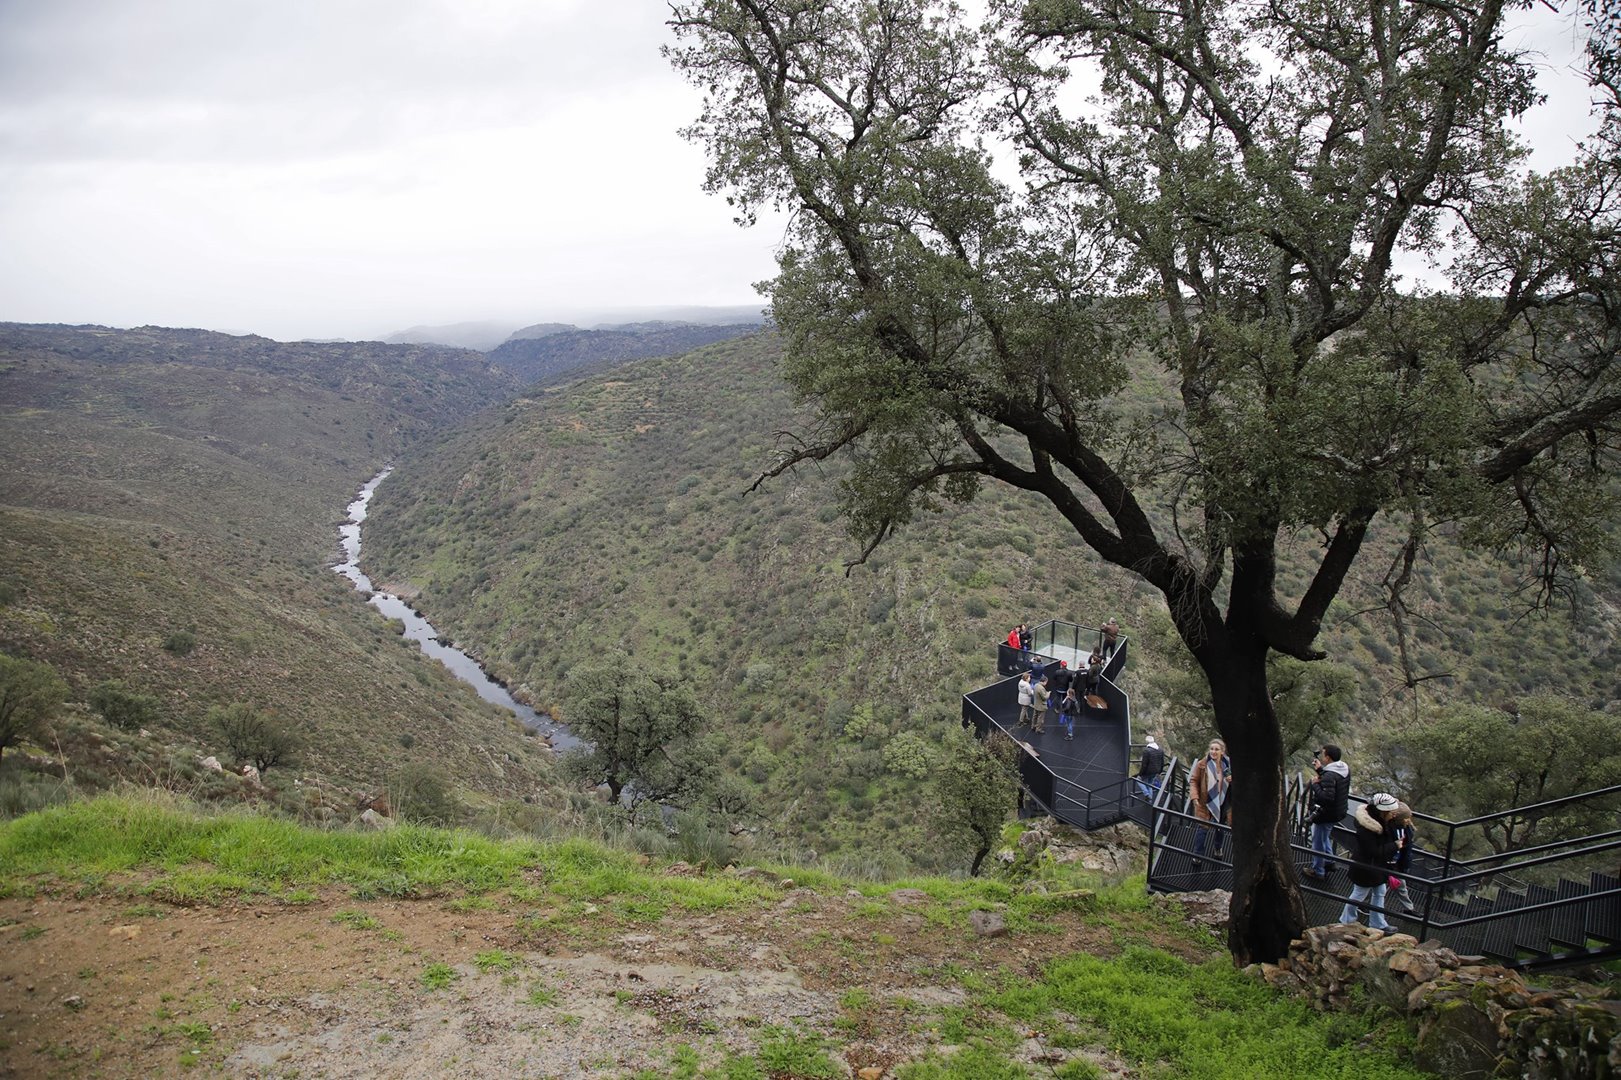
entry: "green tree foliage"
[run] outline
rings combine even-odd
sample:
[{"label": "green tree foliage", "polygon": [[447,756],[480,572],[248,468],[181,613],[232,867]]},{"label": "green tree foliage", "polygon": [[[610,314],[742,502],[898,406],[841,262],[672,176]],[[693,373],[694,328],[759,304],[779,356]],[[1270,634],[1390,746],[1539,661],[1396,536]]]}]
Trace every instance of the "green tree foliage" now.
[{"label": "green tree foliage", "polygon": [[159,703],[156,697],[130,690],[119,680],[105,680],[91,689],[87,702],[109,724],[124,731],[134,731],[157,722],[159,715]]},{"label": "green tree foliage", "polygon": [[913,731],[903,731],[887,741],[882,750],[884,766],[887,771],[910,780],[919,780],[927,776],[934,766],[935,750],[924,737]]},{"label": "green tree foliage", "polygon": [[428,763],[411,762],[400,766],[389,775],[386,786],[391,814],[397,820],[444,827],[454,825],[461,817],[461,808],[452,794],[448,778],[442,769]]},{"label": "green tree foliage", "polygon": [[998,841],[1002,829],[1016,805],[1016,749],[1007,738],[995,735],[981,742],[970,731],[962,730],[952,733],[934,771],[931,788],[938,806],[940,827],[949,840],[971,850],[970,873],[977,877],[984,859]]},{"label": "green tree foliage", "polygon": [[275,766],[291,764],[299,747],[299,738],[282,721],[243,703],[234,703],[227,706],[210,708],[207,720],[224,741],[231,756],[239,763],[251,763],[262,773]]},{"label": "green tree foliage", "polygon": [[47,664],[0,654],[0,752],[37,732],[41,726],[52,718],[67,696],[67,687],[51,666]]},{"label": "green tree foliage", "polygon": [[[1462,820],[1534,805],[1621,784],[1621,715],[1591,711],[1563,699],[1533,696],[1518,703],[1513,711],[1464,705],[1442,708],[1419,724],[1390,725],[1379,732],[1375,748],[1413,807],[1439,817]],[[1482,825],[1483,835],[1496,853],[1612,829],[1621,799],[1610,798],[1505,817]]]},{"label": "green tree foliage", "polygon": [[195,649],[196,643],[195,634],[189,630],[178,630],[167,634],[162,644],[162,648],[176,656],[187,656]]},{"label": "green tree foliage", "polygon": [[[1435,521],[1463,521],[1476,544],[1528,549],[1548,589],[1597,557],[1621,405],[1616,157],[1589,149],[1560,172],[1529,175],[1505,122],[1536,99],[1532,64],[1504,46],[1502,0],[1391,9],[1376,0],[1277,3],[993,0],[986,31],[970,30],[957,8],[915,0],[699,0],[674,6],[672,60],[706,95],[691,135],[708,147],[710,189],[727,192],[745,222],[772,205],[794,212],[769,296],[786,345],[785,371],[813,417],[765,477],[849,451],[843,506],[865,553],[941,499],[969,501],[987,477],[1040,497],[1098,554],[1155,587],[1210,686],[1213,721],[1243,768],[1234,778],[1235,890],[1228,940],[1238,961],[1278,959],[1304,925],[1281,797],[1285,760],[1268,659],[1272,652],[1315,662],[1322,622],[1380,516],[1398,522],[1416,554]],[[1392,267],[1431,260],[1449,280],[1446,296],[1403,287]],[[987,131],[1017,151],[1025,185],[1005,184],[983,139]],[[1306,552],[1315,570],[1297,587],[1277,575],[1280,552]],[[1402,614],[1402,559],[1390,571],[1392,614]],[[1085,76],[1100,98],[1089,112],[1071,79]]]},{"label": "green tree foliage", "polygon": [[616,805],[624,796],[633,817],[642,804],[649,802],[685,805],[706,789],[713,772],[714,750],[702,737],[705,722],[692,692],[667,675],[604,665],[577,668],[569,675],[565,689],[563,719],[572,731],[591,745],[571,752],[563,757],[563,768],[575,780],[595,785],[606,785]]}]

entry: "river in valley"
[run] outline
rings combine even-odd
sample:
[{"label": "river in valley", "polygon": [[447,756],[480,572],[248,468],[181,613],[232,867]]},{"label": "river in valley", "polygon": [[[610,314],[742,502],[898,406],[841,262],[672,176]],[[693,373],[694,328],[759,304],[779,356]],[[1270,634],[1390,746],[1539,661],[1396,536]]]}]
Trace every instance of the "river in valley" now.
[{"label": "river in valley", "polygon": [[340,527],[340,543],[345,559],[333,568],[349,580],[382,615],[404,624],[404,637],[418,644],[423,653],[440,662],[458,678],[470,685],[482,699],[513,713],[525,727],[539,731],[559,753],[583,744],[557,721],[515,700],[505,687],[494,680],[466,653],[441,641],[438,633],[430,623],[398,596],[376,590],[368,576],[360,570],[361,528],[376,488],[392,472],[390,467],[369,480],[348,507],[348,521]]}]

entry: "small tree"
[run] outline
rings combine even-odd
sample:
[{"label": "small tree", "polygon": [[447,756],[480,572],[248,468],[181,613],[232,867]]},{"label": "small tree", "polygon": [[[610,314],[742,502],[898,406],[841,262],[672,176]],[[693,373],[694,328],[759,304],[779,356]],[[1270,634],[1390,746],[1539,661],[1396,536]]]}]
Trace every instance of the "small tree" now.
[{"label": "small tree", "polygon": [[[1397,785],[1415,808],[1439,816],[1471,818],[1560,799],[1621,783],[1621,715],[1595,712],[1558,698],[1538,697],[1521,700],[1514,712],[1460,704],[1440,709],[1421,725],[1392,725],[1377,736],[1378,749]],[[1482,826],[1484,837],[1497,854],[1612,828],[1619,799],[1610,799],[1499,818]]]},{"label": "small tree", "polygon": [[235,703],[228,706],[211,708],[208,714],[209,723],[220,733],[235,761],[252,763],[262,773],[274,766],[290,764],[298,747],[298,737],[279,721],[243,703]]},{"label": "small tree", "polygon": [[570,729],[590,745],[567,753],[562,763],[568,775],[581,782],[607,786],[615,804],[627,795],[632,818],[643,802],[684,804],[707,787],[715,755],[707,752],[700,738],[704,724],[692,692],[666,675],[624,671],[616,667],[601,665],[574,669],[568,677],[565,695],[565,719]]},{"label": "small tree", "polygon": [[177,630],[167,635],[162,643],[162,648],[176,656],[187,656],[195,649],[196,641],[195,634],[188,630]]},{"label": "small tree", "polygon": [[128,690],[121,681],[107,679],[93,687],[87,700],[91,706],[108,724],[125,731],[137,730],[155,722],[158,718],[159,702],[154,696]]},{"label": "small tree", "polygon": [[451,793],[449,784],[443,771],[435,766],[418,762],[412,762],[401,766],[388,777],[387,788],[390,809],[396,820],[441,827],[453,825],[461,815],[461,808]]},{"label": "small tree", "polygon": [[981,742],[966,730],[948,737],[945,751],[934,775],[933,790],[939,809],[939,818],[948,836],[972,847],[970,874],[977,877],[984,859],[1000,839],[1002,828],[1015,806],[1016,784],[1014,769],[1015,749],[1005,737],[995,735]]},{"label": "small tree", "polygon": [[66,697],[67,687],[50,665],[0,654],[0,752],[34,733],[53,716]]}]

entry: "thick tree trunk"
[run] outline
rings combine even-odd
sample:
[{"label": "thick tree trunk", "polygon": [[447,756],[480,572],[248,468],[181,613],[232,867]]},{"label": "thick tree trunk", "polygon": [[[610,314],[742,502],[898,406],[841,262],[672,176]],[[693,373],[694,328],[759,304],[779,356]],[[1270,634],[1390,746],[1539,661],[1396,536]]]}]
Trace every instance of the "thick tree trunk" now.
[{"label": "thick tree trunk", "polygon": [[1228,940],[1235,963],[1275,962],[1286,955],[1290,942],[1300,936],[1305,927],[1305,913],[1295,874],[1283,799],[1284,765],[1281,739],[1266,683],[1266,647],[1258,643],[1248,649],[1230,651],[1231,664],[1221,673],[1212,673],[1216,723],[1232,759],[1232,851],[1234,878]]}]

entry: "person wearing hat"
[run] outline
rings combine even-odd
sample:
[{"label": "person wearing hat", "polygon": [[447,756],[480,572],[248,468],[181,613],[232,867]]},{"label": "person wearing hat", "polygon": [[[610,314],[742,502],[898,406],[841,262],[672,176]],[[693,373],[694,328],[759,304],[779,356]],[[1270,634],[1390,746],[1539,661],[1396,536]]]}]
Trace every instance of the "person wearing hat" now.
[{"label": "person wearing hat", "polygon": [[1140,761],[1139,771],[1136,778],[1136,783],[1140,796],[1147,801],[1156,798],[1163,783],[1163,773],[1165,762],[1164,754],[1154,735],[1148,735],[1145,740],[1145,745]]},{"label": "person wearing hat", "polygon": [[1391,863],[1396,859],[1399,849],[1398,838],[1394,827],[1400,803],[1393,795],[1381,792],[1370,797],[1367,803],[1356,808],[1350,875],[1353,887],[1339,920],[1342,924],[1358,923],[1360,906],[1366,904],[1369,908],[1368,927],[1378,930],[1389,930],[1383,911]]}]

